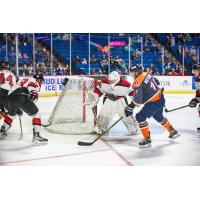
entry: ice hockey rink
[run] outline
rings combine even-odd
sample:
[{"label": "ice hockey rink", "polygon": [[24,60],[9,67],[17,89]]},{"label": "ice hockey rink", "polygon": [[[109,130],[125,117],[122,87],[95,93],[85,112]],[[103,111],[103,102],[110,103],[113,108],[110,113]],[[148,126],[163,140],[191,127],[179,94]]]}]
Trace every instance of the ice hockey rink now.
[{"label": "ice hockey rink", "polygon": [[[48,145],[40,146],[33,146],[31,142],[32,138],[32,131],[31,118],[25,114],[23,115],[22,119],[24,136],[22,140],[18,140],[20,132],[19,119],[15,119],[13,126],[9,131],[8,136],[5,140],[0,140],[0,165],[33,166],[31,165],[42,166],[44,165],[73,166],[140,166],[144,165],[148,166],[165,165],[181,166],[196,165],[200,165],[200,133],[196,133],[196,128],[200,126],[197,108],[186,108],[165,114],[173,125],[179,132],[182,136],[173,141],[168,139],[168,133],[156,122],[152,119],[149,120],[149,126],[151,131],[152,143],[152,148],[138,148],[138,143],[142,138],[141,134],[134,136],[129,136],[127,130],[121,122],[114,127],[108,136],[105,136],[100,140],[91,146],[78,146],[77,141],[92,141],[97,135],[67,135],[53,134],[42,128],[41,135],[49,139]],[[47,123],[47,120],[58,98],[59,97],[41,97],[37,103],[41,113],[43,123]],[[187,105],[190,100],[194,95],[184,94],[175,95],[170,94],[166,95],[166,105],[169,110],[180,106]],[[117,119],[116,115],[113,121]]]}]

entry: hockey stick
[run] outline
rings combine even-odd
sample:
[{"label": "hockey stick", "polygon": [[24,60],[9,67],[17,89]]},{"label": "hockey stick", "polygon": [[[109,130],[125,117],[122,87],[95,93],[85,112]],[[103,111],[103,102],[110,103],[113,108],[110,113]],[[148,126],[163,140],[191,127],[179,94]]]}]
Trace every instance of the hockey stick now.
[{"label": "hockey stick", "polygon": [[189,106],[189,104],[184,106],[182,106],[174,109],[168,110],[165,106],[165,112],[170,112],[184,108]]},{"label": "hockey stick", "polygon": [[98,136],[96,139],[91,142],[88,142],[78,141],[78,145],[83,146],[91,146],[92,145],[98,140],[106,133],[112,129],[118,122],[122,120],[123,117],[121,117],[109,127],[99,135]]},{"label": "hockey stick", "polygon": [[20,128],[20,136],[18,140],[22,140],[23,136],[22,124],[21,117],[22,116],[19,116]]}]

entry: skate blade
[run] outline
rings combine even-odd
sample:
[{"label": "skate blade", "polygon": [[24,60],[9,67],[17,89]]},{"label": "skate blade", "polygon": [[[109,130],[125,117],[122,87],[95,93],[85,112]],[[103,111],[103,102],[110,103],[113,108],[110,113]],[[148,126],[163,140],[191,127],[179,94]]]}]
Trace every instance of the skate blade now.
[{"label": "skate blade", "polygon": [[2,136],[1,135],[0,140],[4,140],[6,137],[7,136]]},{"label": "skate blade", "polygon": [[169,139],[173,140],[181,136],[180,134],[177,134],[175,135],[171,138]]},{"label": "skate blade", "polygon": [[48,143],[48,141],[44,142],[34,141],[31,143],[35,146],[41,146],[49,144]]},{"label": "skate blade", "polygon": [[147,144],[145,145],[139,145],[137,146],[141,149],[150,148],[153,146],[151,144]]}]

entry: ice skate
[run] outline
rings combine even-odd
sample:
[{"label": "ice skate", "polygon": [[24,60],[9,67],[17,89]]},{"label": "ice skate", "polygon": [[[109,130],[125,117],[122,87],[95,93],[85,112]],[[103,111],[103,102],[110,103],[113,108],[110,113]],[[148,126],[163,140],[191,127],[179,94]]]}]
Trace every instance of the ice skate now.
[{"label": "ice skate", "polygon": [[180,136],[180,134],[178,134],[178,130],[177,132],[172,126],[171,129],[168,131],[170,132],[169,137],[170,139],[174,139]]},{"label": "ice skate", "polygon": [[46,144],[48,143],[48,139],[44,138],[40,136],[39,132],[34,132],[33,136],[32,143],[36,145],[40,145],[41,143],[41,145]]},{"label": "ice skate", "polygon": [[6,130],[5,132],[5,127],[3,126],[1,126],[0,133],[0,140],[3,140],[7,135]]},{"label": "ice skate", "polygon": [[151,139],[152,138],[148,137],[146,138],[145,138],[139,142],[139,147],[151,147]]}]

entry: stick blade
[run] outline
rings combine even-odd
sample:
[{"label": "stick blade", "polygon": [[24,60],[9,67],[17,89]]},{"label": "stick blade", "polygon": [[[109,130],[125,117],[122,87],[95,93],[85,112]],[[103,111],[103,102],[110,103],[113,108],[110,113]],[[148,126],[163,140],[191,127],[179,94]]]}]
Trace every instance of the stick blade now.
[{"label": "stick blade", "polygon": [[93,144],[89,142],[78,141],[78,145],[83,146],[91,146]]}]

